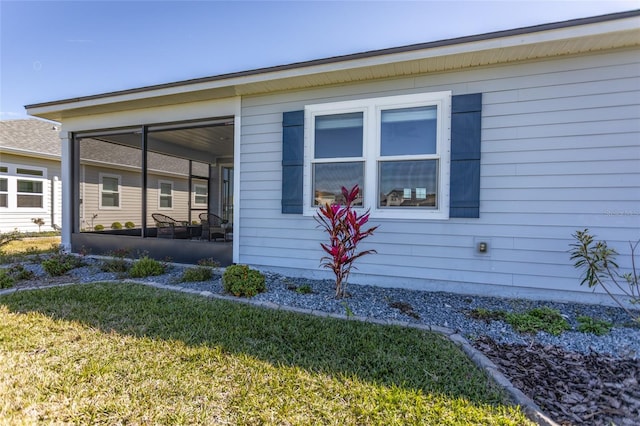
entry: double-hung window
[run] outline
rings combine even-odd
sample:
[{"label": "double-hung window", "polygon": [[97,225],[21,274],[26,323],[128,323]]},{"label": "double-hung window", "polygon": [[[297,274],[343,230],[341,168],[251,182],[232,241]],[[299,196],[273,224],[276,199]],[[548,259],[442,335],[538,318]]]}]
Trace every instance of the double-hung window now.
[{"label": "double-hung window", "polygon": [[342,202],[341,186],[350,188],[357,184],[361,189],[360,198],[355,202],[356,207],[370,208],[372,217],[446,219],[449,213],[449,182],[451,95],[450,91],[412,95],[405,95],[306,106],[305,145],[305,178],[304,182],[305,214],[314,214],[318,204]]},{"label": "double-hung window", "polygon": [[200,208],[208,206],[208,190],[206,185],[202,184],[193,184],[193,205]]},{"label": "double-hung window", "polygon": [[158,181],[158,209],[172,209],[173,203],[173,182],[169,181]]},{"label": "double-hung window", "polygon": [[21,168],[19,167],[15,169],[18,176],[16,183],[17,185],[17,208],[43,208],[43,185],[44,169]]},{"label": "double-hung window", "polygon": [[118,175],[104,174],[100,174],[100,209],[120,209],[121,177]]}]

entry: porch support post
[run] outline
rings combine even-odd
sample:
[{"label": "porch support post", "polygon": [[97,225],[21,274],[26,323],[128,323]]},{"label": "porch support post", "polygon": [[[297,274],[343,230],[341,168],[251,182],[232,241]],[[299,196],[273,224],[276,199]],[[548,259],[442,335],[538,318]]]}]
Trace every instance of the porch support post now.
[{"label": "porch support post", "polygon": [[[61,244],[64,251],[71,251],[71,234],[76,231],[74,221],[77,214],[74,209],[75,205],[79,207],[79,199],[78,195],[79,183],[77,180],[78,174],[73,172],[79,168],[79,160],[76,149],[72,145],[76,143],[75,138],[66,131],[60,131],[62,160],[61,161],[61,177],[64,184],[62,194],[62,219]],[[78,199],[78,203],[74,203],[74,199]]]},{"label": "porch support post", "polygon": [[148,175],[147,171],[148,165],[147,138],[148,134],[148,126],[142,126],[142,133],[141,131],[142,138],[141,143],[142,153],[141,166],[142,164],[141,195],[141,212],[142,216],[141,221],[141,234],[142,238],[146,238],[147,220],[147,193]]}]

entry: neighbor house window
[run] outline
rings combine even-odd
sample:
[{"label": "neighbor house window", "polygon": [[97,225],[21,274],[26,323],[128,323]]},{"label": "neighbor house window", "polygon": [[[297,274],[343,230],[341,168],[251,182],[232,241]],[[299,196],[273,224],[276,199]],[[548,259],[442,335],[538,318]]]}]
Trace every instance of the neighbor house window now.
[{"label": "neighbor house window", "polygon": [[100,186],[99,190],[100,196],[100,209],[109,209],[120,208],[121,184],[121,177],[118,175],[100,174]]},{"label": "neighbor house window", "polygon": [[169,181],[159,181],[158,188],[159,197],[158,202],[158,209],[173,209],[173,182]]},{"label": "neighbor house window", "polygon": [[0,168],[0,208],[19,209],[42,210],[45,206],[45,197],[47,168],[43,168],[9,164],[3,164]]},{"label": "neighbor house window", "polygon": [[200,207],[206,207],[208,203],[208,190],[206,185],[194,184],[193,187],[193,205]]},{"label": "neighbor house window", "polygon": [[306,140],[310,142],[305,145],[305,197],[308,201],[305,205],[305,214],[314,214],[316,205],[343,201],[340,189],[344,186],[350,188],[357,183],[361,189],[361,195],[355,205],[370,208],[373,217],[421,218],[448,219],[450,126],[450,116],[451,92],[446,92],[406,95],[306,106],[306,118],[311,125],[305,126]]},{"label": "neighbor house window", "polygon": [[8,208],[8,179],[6,178],[0,178],[0,207]]},{"label": "neighbor house window", "polygon": [[43,182],[41,181],[18,179],[17,182],[17,207],[22,208],[43,208]]}]

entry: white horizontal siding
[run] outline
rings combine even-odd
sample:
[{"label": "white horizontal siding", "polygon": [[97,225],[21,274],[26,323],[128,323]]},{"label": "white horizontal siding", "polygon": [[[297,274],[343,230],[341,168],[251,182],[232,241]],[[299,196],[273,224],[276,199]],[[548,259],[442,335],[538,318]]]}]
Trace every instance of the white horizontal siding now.
[{"label": "white horizontal siding", "polygon": [[[26,232],[49,231],[54,229],[52,225],[61,225],[61,166],[59,161],[9,154],[2,154],[0,162],[9,164],[42,168],[46,169],[46,179],[43,186],[43,209],[35,209],[27,208],[23,209],[11,210],[0,208],[0,232],[10,232],[16,229],[22,232]],[[42,218],[46,224],[41,227],[39,227],[31,220],[35,218]],[[15,194],[9,196],[15,196]]]},{"label": "white horizontal siding", "polygon": [[[362,248],[375,248],[379,254],[359,258],[358,269],[351,280],[390,286],[478,292],[497,286],[506,290],[500,294],[536,291],[544,295],[550,290],[590,293],[590,289],[579,287],[578,272],[572,267],[568,252],[572,232],[586,227],[620,251],[619,262],[623,268],[630,266],[628,240],[640,239],[640,52],[627,50],[609,53],[427,75],[243,98],[240,161],[240,234],[239,261],[266,268],[287,268],[303,275],[331,277],[319,267],[322,252],[318,244],[326,238],[312,218],[280,214],[282,112],[303,109],[307,104],[451,89],[454,95],[483,92],[483,102],[480,218],[442,221],[374,220],[371,224],[381,226]],[[483,256],[474,249],[478,241],[488,241],[490,251]]]}]

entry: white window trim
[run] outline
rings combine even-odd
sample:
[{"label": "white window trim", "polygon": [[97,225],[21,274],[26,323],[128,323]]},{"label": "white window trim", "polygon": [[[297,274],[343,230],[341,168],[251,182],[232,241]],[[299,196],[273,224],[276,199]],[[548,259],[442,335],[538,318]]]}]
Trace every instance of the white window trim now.
[{"label": "white window trim", "polygon": [[[116,174],[103,173],[99,173],[99,186],[98,190],[99,206],[99,210],[122,210],[122,191],[121,176]],[[117,193],[119,194],[118,201],[118,207],[108,206],[102,206],[103,182],[103,178],[109,178],[113,178],[117,179],[118,183],[118,189]]]},{"label": "white window trim", "polygon": [[[174,202],[174,185],[173,181],[167,180],[158,180],[158,193],[157,206],[158,210],[163,210],[167,211],[169,210],[173,210]],[[162,196],[167,197],[167,196],[171,198],[171,207],[161,207],[161,200]],[[171,188],[171,193],[170,195],[162,194],[161,189],[161,188],[163,184],[169,184]]]},{"label": "white window trim", "polygon": [[[308,217],[316,214],[318,208],[312,205],[312,167],[314,163],[348,161],[365,161],[364,182],[364,204],[362,209],[370,209],[372,218],[417,219],[430,219],[445,220],[449,218],[451,120],[451,119],[451,91],[438,92],[371,98],[359,100],[310,105],[305,106],[304,131],[303,199],[304,203],[303,214]],[[397,209],[377,207],[378,191],[378,161],[408,160],[419,159],[435,158],[439,159],[438,174],[438,198],[437,209]],[[380,118],[382,109],[406,108],[432,105],[437,106],[437,154],[433,155],[380,157]],[[323,115],[348,113],[351,112],[363,112],[363,158],[343,158],[314,160],[314,125],[316,116]]]},{"label": "white window trim", "polygon": [[[42,214],[48,212],[49,206],[49,192],[48,169],[45,167],[41,167],[23,164],[2,163],[2,167],[7,167],[7,172],[0,172],[0,177],[7,178],[7,191],[2,193],[7,194],[7,207],[0,207],[0,211],[5,212],[34,213]],[[17,199],[19,194],[32,195],[39,195],[32,193],[19,193],[17,184],[18,180],[33,181],[42,183],[42,207],[17,207]],[[43,175],[37,176],[28,174],[18,173],[17,169],[24,169],[41,171]]]},{"label": "white window trim", "polygon": [[[205,207],[205,209],[208,205],[209,197],[209,191],[207,185],[194,183],[193,186],[192,197],[192,203],[194,207]],[[196,188],[199,188],[197,187],[205,188],[206,192],[207,202],[203,203],[200,203],[196,202]]]}]

